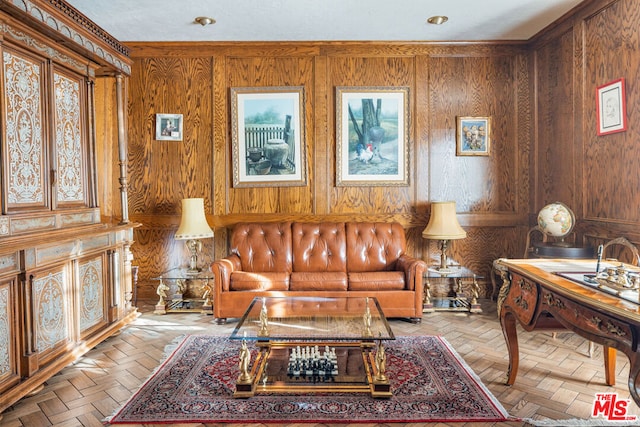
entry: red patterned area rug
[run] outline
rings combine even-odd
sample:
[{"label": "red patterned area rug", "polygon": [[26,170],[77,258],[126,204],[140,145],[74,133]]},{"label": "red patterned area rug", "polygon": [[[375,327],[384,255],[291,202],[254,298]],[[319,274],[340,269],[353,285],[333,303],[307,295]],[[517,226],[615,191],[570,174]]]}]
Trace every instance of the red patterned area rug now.
[{"label": "red patterned area rug", "polygon": [[436,336],[402,337],[387,342],[387,375],[390,380],[393,396],[389,399],[375,399],[366,393],[259,395],[246,399],[237,399],[232,396],[238,374],[238,359],[240,343],[223,337],[191,335],[186,337],[132,398],[107,421],[113,424],[232,423],[258,422],[263,423],[425,422],[493,422],[505,421],[509,415],[444,338]]}]

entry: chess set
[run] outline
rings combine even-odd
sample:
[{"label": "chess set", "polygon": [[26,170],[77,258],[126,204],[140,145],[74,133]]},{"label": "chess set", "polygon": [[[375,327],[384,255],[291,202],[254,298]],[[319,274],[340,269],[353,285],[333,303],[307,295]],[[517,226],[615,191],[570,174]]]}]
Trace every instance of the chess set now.
[{"label": "chess set", "polygon": [[291,348],[288,365],[287,374],[290,379],[309,381],[314,383],[321,382],[335,382],[335,378],[338,374],[338,366],[335,348],[330,348],[326,345],[323,352],[320,351],[319,346],[308,346],[304,347],[298,346]]}]

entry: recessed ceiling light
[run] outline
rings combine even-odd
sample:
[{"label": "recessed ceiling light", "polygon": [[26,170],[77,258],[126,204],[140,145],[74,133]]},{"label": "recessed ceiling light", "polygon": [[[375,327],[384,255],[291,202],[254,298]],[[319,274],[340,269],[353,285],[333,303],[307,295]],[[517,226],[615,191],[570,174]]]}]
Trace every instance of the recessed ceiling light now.
[{"label": "recessed ceiling light", "polygon": [[436,15],[438,16],[433,16],[427,19],[427,22],[431,24],[438,25],[440,25],[448,21],[448,17],[446,16]]},{"label": "recessed ceiling light", "polygon": [[193,21],[196,23],[198,23],[204,26],[217,23],[216,22],[215,19],[208,17],[198,17]]}]

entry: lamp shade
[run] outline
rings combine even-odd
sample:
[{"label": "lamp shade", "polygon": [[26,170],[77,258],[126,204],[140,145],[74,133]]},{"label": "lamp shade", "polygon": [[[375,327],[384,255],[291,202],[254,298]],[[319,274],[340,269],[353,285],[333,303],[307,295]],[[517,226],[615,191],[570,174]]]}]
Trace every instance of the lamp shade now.
[{"label": "lamp shade", "polygon": [[175,240],[184,240],[210,238],[214,236],[213,230],[212,230],[207,222],[204,209],[204,200],[201,198],[190,198],[182,200],[182,215],[180,224],[175,236]]},{"label": "lamp shade", "polygon": [[456,216],[456,206],[454,201],[448,201],[444,202],[432,202],[431,209],[431,214],[429,222],[422,233],[422,237],[426,239],[439,240],[450,240],[466,238],[466,231],[460,225]]}]

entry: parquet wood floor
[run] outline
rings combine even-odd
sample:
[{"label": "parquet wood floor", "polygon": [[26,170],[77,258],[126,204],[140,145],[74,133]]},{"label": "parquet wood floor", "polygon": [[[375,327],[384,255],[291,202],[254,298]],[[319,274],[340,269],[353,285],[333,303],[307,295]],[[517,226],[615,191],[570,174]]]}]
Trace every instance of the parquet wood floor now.
[{"label": "parquet wood floor", "polygon": [[[555,339],[549,332],[530,333],[520,330],[520,368],[515,385],[509,387],[504,384],[508,364],[506,347],[493,302],[483,301],[484,312],[480,314],[454,313],[425,314],[421,324],[413,324],[400,320],[391,320],[395,335],[441,335],[445,337],[512,416],[526,419],[543,420],[589,419],[595,392],[618,392],[619,398],[630,399],[627,383],[629,365],[626,356],[618,354],[616,371],[617,382],[615,387],[605,386],[602,348],[597,345],[593,358],[588,357],[588,341],[572,333],[560,332]],[[231,321],[226,325],[216,325],[210,317],[195,313],[153,314],[152,304],[140,304],[141,316],[118,335],[110,338],[50,379],[38,394],[23,399],[4,412],[0,427],[25,426],[29,427],[52,426],[103,426],[103,420],[128,399],[159,364],[163,356],[165,346],[177,337],[189,333],[230,334],[236,322]],[[516,421],[496,424],[473,424],[473,426],[499,425],[504,426],[517,426],[530,424]],[[632,404],[631,414],[640,415],[640,408]],[[367,424],[352,424],[359,427],[367,427]],[[300,424],[305,427],[314,427],[309,424]]]}]

